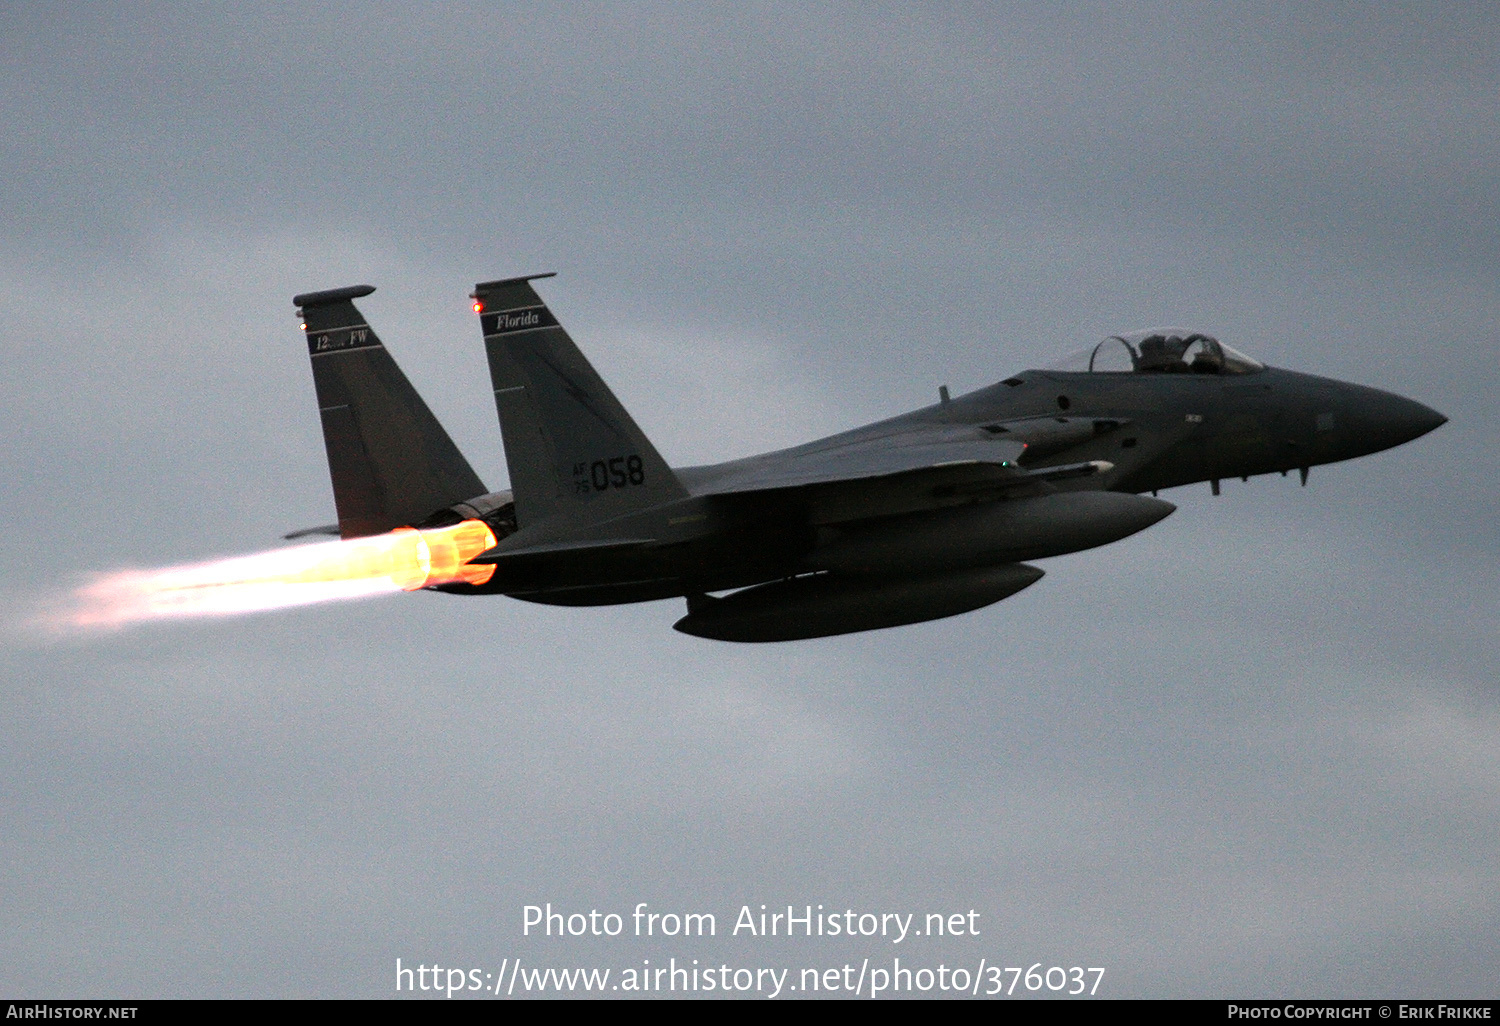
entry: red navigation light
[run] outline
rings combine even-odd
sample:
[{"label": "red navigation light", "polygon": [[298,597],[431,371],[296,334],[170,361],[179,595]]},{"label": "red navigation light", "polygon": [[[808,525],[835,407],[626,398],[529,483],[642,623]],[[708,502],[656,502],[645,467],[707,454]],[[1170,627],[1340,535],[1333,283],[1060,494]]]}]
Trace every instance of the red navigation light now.
[{"label": "red navigation light", "polygon": [[476,313],[483,313],[483,306],[481,302],[477,301],[473,303],[473,311]]}]

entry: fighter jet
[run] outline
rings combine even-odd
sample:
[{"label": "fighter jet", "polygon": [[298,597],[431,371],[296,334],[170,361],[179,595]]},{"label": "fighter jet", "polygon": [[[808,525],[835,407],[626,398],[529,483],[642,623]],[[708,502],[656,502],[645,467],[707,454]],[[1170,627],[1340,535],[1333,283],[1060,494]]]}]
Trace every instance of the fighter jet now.
[{"label": "fighter jet", "polygon": [[1100,546],[1139,532],[1175,511],[1158,491],[1234,477],[1297,471],[1305,485],[1309,468],[1384,450],[1425,435],[1447,418],[1420,403],[1374,388],[1268,367],[1202,332],[1168,327],[1115,335],[1056,366],[1018,373],[995,384],[912,412],[785,450],[708,466],[670,467],[592,367],[533,287],[542,274],[479,283],[472,294],[489,364],[511,488],[488,491],[353,303],[375,290],[365,284],[295,296],[310,352],[339,524],[320,529],[347,539],[415,529],[426,543],[422,575],[404,585],[466,595],[501,594],[536,603],[584,606],[685,598],[687,611],[674,628],[704,638],[744,642],[788,641],[900,626],[977,610],[1031,586],[1044,572],[1026,562]]}]

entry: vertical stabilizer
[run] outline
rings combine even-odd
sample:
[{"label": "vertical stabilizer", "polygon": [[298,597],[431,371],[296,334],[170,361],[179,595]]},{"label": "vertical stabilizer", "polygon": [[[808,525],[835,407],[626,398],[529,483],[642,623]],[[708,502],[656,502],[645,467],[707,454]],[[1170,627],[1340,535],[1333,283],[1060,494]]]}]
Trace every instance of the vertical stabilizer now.
[{"label": "vertical stabilizer", "polygon": [[485,342],[519,525],[525,527],[556,517],[560,529],[579,527],[686,497],[686,490],[529,284],[548,274],[480,283],[473,294]]},{"label": "vertical stabilizer", "polygon": [[414,525],[450,505],[485,493],[486,488],[352,302],[375,291],[370,285],[297,295],[292,302],[300,308],[309,349],[341,533],[346,538],[382,533],[398,526]]}]

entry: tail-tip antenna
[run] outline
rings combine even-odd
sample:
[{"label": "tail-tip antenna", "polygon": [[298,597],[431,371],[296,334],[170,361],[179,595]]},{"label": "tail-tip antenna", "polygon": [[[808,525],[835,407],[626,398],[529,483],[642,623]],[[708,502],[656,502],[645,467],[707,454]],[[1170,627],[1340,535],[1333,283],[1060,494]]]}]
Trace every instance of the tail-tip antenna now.
[{"label": "tail-tip antenna", "polygon": [[365,297],[376,291],[375,286],[364,284],[335,289],[305,293],[295,296],[292,301],[294,306],[305,309],[330,305],[342,301]]}]

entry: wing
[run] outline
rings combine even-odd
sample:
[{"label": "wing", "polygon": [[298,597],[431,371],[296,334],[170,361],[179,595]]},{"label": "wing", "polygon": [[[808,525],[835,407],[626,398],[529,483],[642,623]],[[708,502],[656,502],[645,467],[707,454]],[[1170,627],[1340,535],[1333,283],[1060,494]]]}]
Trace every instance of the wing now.
[{"label": "wing", "polygon": [[777,500],[806,506],[811,523],[828,524],[915,511],[965,501],[989,493],[1038,487],[1047,481],[1101,472],[1109,465],[1093,462],[1030,472],[1017,463],[1027,445],[971,426],[925,425],[884,432],[856,431],[791,449],[709,467],[688,468],[678,472],[695,496],[715,497],[726,502]]},{"label": "wing", "polygon": [[920,471],[940,471],[958,467],[969,468],[959,476],[993,476],[1020,471],[1016,464],[1026,445],[1015,441],[975,438],[972,429],[960,432],[942,431],[909,432],[897,435],[818,444],[719,465],[708,487],[699,494],[726,494],[879,479]]}]

